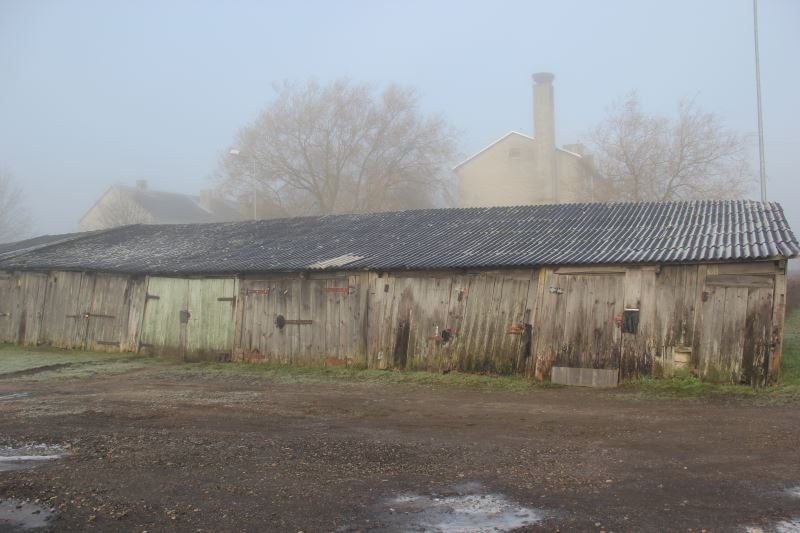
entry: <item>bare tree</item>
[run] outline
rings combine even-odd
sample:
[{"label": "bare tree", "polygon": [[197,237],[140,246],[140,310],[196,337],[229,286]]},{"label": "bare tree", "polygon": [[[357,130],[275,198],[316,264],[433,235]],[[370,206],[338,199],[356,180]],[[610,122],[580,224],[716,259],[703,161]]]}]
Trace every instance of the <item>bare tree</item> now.
[{"label": "bare tree", "polygon": [[6,169],[0,168],[0,243],[17,241],[29,237],[32,227],[32,220],[21,189],[14,181],[10,172]]},{"label": "bare tree", "polygon": [[603,201],[664,201],[694,199],[721,199],[738,198],[744,196],[753,180],[749,170],[746,146],[741,135],[724,127],[717,115],[701,111],[690,101],[679,102],[676,118],[647,115],[642,111],[637,97],[633,93],[623,105],[612,108],[607,117],[590,134],[594,154],[595,174],[594,200]]},{"label": "bare tree", "polygon": [[218,173],[222,186],[233,196],[240,199],[257,198],[260,215],[324,214],[429,207],[441,198],[447,182],[448,166],[456,155],[455,135],[451,127],[440,117],[424,117],[419,108],[417,95],[413,90],[392,85],[378,95],[369,85],[340,80],[325,86],[312,82],[299,86],[287,82],[277,87],[278,98],[263,111],[254,124],[239,131],[234,142],[240,154],[223,156]]}]

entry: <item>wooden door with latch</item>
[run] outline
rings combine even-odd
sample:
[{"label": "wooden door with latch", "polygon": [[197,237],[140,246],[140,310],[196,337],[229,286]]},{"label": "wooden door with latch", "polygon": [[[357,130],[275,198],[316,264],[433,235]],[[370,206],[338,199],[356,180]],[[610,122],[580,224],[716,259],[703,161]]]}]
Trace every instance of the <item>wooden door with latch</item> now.
[{"label": "wooden door with latch", "polygon": [[219,278],[215,279],[189,279],[188,290],[188,305],[185,309],[184,358],[191,361],[199,360],[222,361],[229,360],[232,351],[237,287],[237,280],[233,278]]},{"label": "wooden door with latch", "polygon": [[94,290],[95,274],[76,272],[53,272],[48,277],[39,340],[53,346],[67,349],[84,348],[88,324],[88,315]]},{"label": "wooden door with latch", "polygon": [[694,345],[696,354],[694,362],[701,377],[711,382],[747,383],[757,386],[766,384],[769,367],[769,355],[773,347],[772,312],[775,279],[773,275],[710,275],[706,277],[700,305],[699,321]]},{"label": "wooden door with latch", "polygon": [[537,315],[539,324],[535,342],[535,377],[540,381],[550,377],[552,368],[557,367],[572,369],[619,370],[621,350],[621,332],[616,326],[615,317],[623,313],[624,275],[612,273],[595,274],[546,272],[544,283],[545,290],[542,299],[538,302]]},{"label": "wooden door with latch", "polygon": [[85,349],[99,351],[116,351],[120,349],[122,338],[125,333],[129,309],[127,296],[133,281],[128,277],[106,274],[96,274],[89,308],[85,314],[86,326],[86,331],[83,344]]},{"label": "wooden door with latch", "polygon": [[242,308],[240,331],[237,341],[237,351],[246,361],[271,361],[285,363],[298,363],[319,364],[327,357],[346,360],[355,356],[352,339],[361,334],[362,327],[355,324],[351,305],[356,291],[349,283],[348,277],[303,279],[286,277],[277,277],[272,279],[246,280],[242,282],[240,294]]}]

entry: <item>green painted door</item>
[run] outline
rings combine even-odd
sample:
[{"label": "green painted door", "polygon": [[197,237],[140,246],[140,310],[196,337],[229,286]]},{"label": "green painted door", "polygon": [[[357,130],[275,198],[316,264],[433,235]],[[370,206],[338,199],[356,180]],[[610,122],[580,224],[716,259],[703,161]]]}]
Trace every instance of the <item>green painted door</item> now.
[{"label": "green painted door", "polygon": [[187,360],[223,360],[228,358],[232,349],[234,322],[234,313],[237,284],[236,278],[210,279],[190,279],[150,277],[148,284],[140,344],[140,349],[146,353],[177,356]]},{"label": "green painted door", "polygon": [[208,279],[189,280],[188,293],[188,322],[186,326],[186,360],[226,360],[230,358],[233,342],[235,305],[237,286],[237,280],[232,278]]}]

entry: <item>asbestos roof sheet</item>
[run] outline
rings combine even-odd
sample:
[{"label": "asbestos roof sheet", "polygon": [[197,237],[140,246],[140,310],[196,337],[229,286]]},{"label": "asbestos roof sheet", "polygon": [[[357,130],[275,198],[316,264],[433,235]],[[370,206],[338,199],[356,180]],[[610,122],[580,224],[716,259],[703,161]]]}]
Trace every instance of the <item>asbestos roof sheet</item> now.
[{"label": "asbestos roof sheet", "polygon": [[86,234],[0,260],[0,269],[58,269],[157,274],[226,274],[308,270],[384,270],[519,267],[569,265],[743,261],[796,257],[800,249],[779,204],[748,201],[694,201],[659,203],[570,204],[509,207],[440,209],[207,224],[161,225],[137,225]]}]

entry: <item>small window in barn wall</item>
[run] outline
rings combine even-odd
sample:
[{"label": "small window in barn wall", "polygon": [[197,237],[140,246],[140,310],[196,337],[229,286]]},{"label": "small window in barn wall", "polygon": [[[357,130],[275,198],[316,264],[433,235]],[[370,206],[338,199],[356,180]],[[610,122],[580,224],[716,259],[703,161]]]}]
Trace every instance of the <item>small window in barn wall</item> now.
[{"label": "small window in barn wall", "polygon": [[625,309],[623,312],[621,328],[622,333],[628,333],[635,334],[638,330],[640,309]]}]

